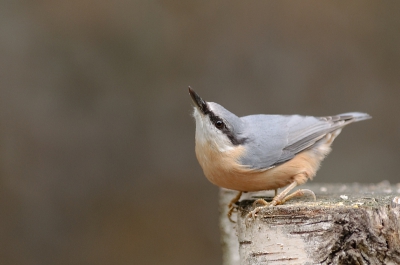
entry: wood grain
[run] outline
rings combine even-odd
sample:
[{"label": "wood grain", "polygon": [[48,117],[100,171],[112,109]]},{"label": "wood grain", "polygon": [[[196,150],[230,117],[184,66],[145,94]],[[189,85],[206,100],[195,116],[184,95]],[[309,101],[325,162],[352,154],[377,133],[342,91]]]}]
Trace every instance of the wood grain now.
[{"label": "wood grain", "polygon": [[378,184],[363,185],[359,184],[309,184],[300,187],[313,190],[317,196],[317,202],[309,201],[306,197],[290,201],[283,205],[262,209],[254,220],[246,220],[247,213],[251,210],[254,199],[267,195],[268,200],[272,200],[272,193],[247,193],[245,198],[240,201],[237,217],[238,222],[234,224],[229,222],[226,217],[226,204],[237,192],[221,189],[220,195],[221,225],[224,260],[224,265],[251,264],[400,264],[400,184],[393,185],[385,181]]}]

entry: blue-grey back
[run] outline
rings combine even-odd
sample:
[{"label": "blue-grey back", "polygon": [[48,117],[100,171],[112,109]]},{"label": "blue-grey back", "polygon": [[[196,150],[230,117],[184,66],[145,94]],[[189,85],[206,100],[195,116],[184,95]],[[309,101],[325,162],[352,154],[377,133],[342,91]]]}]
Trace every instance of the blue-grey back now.
[{"label": "blue-grey back", "polygon": [[336,130],[352,122],[369,118],[371,117],[367,114],[361,113],[346,113],[340,115],[324,117],[318,117],[294,115],[253,115],[241,117],[243,124],[246,129],[246,153],[241,159],[241,163],[255,169],[266,169],[277,165],[291,159],[298,153],[312,147],[316,143],[328,133]]}]

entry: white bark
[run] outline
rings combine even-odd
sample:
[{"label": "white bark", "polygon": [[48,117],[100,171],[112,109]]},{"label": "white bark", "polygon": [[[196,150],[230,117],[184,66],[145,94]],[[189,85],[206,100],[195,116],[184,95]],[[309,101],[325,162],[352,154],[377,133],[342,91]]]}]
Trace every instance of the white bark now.
[{"label": "white bark", "polygon": [[[300,187],[313,190],[317,196],[317,202],[310,201],[306,197],[288,202],[284,205],[266,208],[259,212],[254,220],[247,220],[246,214],[252,209],[252,200],[241,200],[239,205],[238,220],[237,224],[230,223],[226,216],[228,203],[237,193],[222,189],[220,195],[221,219],[221,225],[224,260],[224,265],[255,264],[400,264],[400,186],[383,182],[375,185],[365,185],[353,184],[349,185],[315,184]],[[248,197],[256,193],[247,194]]]}]

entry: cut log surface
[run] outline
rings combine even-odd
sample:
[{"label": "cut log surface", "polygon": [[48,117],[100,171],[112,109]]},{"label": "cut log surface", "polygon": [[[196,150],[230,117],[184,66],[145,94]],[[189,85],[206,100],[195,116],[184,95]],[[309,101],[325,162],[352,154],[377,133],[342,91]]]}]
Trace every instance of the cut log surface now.
[{"label": "cut log surface", "polygon": [[315,192],[318,200],[312,201],[306,197],[294,199],[278,206],[265,208],[258,212],[254,220],[246,217],[253,208],[252,203],[256,199],[265,197],[269,202],[274,194],[270,192],[246,193],[238,205],[238,212],[232,216],[237,223],[230,222],[227,217],[227,204],[238,192],[222,189],[220,193],[220,208],[221,216],[220,221],[223,251],[223,260],[225,265],[251,264],[356,264],[400,264],[400,184],[392,185],[385,181],[380,183],[367,185],[357,184],[310,184],[301,186],[300,189],[309,189]]}]

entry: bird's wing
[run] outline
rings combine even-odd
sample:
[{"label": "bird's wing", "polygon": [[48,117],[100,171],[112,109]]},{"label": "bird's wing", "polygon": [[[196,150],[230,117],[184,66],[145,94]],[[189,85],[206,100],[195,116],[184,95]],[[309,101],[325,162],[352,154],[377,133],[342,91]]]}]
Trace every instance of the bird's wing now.
[{"label": "bird's wing", "polygon": [[246,153],[241,159],[241,163],[255,169],[267,169],[285,162],[291,159],[298,153],[312,147],[328,133],[332,132],[352,122],[369,118],[369,114],[359,113],[346,113],[334,116],[320,117],[293,115],[289,116],[279,115],[253,115],[240,118],[245,122],[249,134],[246,149]]}]

